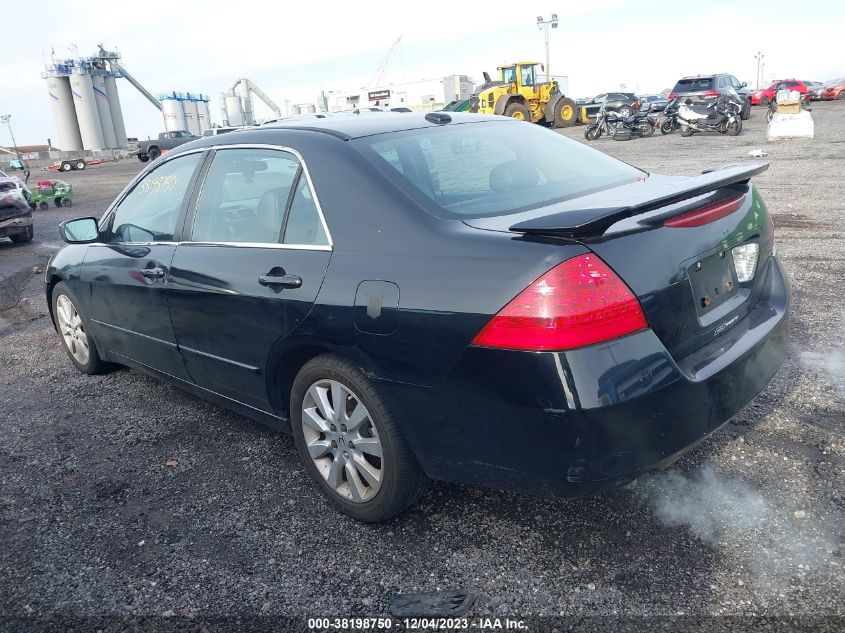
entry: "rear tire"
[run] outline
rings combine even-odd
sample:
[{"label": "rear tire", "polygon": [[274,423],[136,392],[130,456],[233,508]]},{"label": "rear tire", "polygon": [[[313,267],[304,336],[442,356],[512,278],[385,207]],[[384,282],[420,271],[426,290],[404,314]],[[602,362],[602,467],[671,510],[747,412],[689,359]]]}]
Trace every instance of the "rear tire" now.
[{"label": "rear tire", "polygon": [[631,108],[627,106],[623,106],[618,109],[618,114],[622,117],[627,117],[631,116],[632,112]]},{"label": "rear tire", "polygon": [[694,131],[690,128],[686,126],[681,126],[680,129],[680,133],[682,137],[689,137],[693,135]]},{"label": "rear tire", "polygon": [[54,199],[54,203],[56,207],[61,207],[63,203],[62,201],[63,199],[59,197]]},{"label": "rear tire", "polygon": [[72,163],[66,161],[61,163],[61,170],[67,172],[72,170],[73,168]]},{"label": "rear tire", "polygon": [[843,90],[838,93],[836,97],[837,100],[845,100],[845,90]]},{"label": "rear tire", "polygon": [[157,159],[161,154],[160,150],[158,148],[154,147],[148,150],[148,157],[150,161],[153,161]]},{"label": "rear tire", "polygon": [[78,170],[84,170],[86,167],[86,163],[83,161],[78,161],[76,164],[75,168]]},{"label": "rear tire", "polygon": [[72,200],[69,198],[62,198],[62,206],[65,207],[71,207],[72,205]]},{"label": "rear tire", "polygon": [[735,118],[733,121],[728,123],[726,127],[725,132],[728,136],[737,136],[741,133],[742,129],[742,118]]},{"label": "rear tire", "polygon": [[769,104],[769,100],[768,98],[764,96],[759,99],[759,105],[764,106],[768,106]]},{"label": "rear tire", "polygon": [[41,201],[39,204],[39,209],[43,211],[47,210],[49,208],[49,204],[45,201]]},{"label": "rear tire", "polygon": [[[355,519],[367,522],[381,522],[393,518],[416,501],[424,489],[427,479],[406,441],[387,404],[374,383],[353,363],[332,354],[323,354],[306,363],[297,374],[291,391],[290,404],[292,431],[299,455],[305,469],[324,497],[341,512]],[[364,462],[364,454],[368,455],[363,465],[379,475],[377,483],[372,484],[355,464]],[[352,420],[361,406],[366,417],[354,426]],[[335,396],[343,399],[342,408],[336,411]],[[367,449],[360,448],[366,439]],[[322,394],[322,398],[315,398],[315,394]]]},{"label": "rear tire", "polygon": [[554,116],[553,125],[557,128],[564,128],[569,127],[575,124],[578,118],[576,104],[572,99],[566,98],[561,98],[556,102],[554,109]]},{"label": "rear tire", "polygon": [[655,130],[655,126],[650,122],[642,124],[639,127],[641,137],[647,138],[653,136]]},{"label": "rear tire", "polygon": [[[56,328],[62,338],[63,346],[74,366],[82,373],[92,375],[103,373],[111,368],[111,364],[100,359],[95,342],[89,333],[87,320],[80,311],[80,304],[65,282],[60,282],[52,289],[52,312]],[[87,348],[87,356],[82,353],[83,348]]]},{"label": "rear tire", "polygon": [[751,113],[751,108],[750,101],[747,101],[745,106],[741,109],[740,116],[741,120],[746,120],[750,119]]},{"label": "rear tire", "polygon": [[149,160],[149,156],[146,154],[138,154],[138,158],[140,162],[146,162]]},{"label": "rear tire", "polygon": [[503,115],[520,120],[531,122],[531,117],[528,108],[517,102],[510,103],[506,108]]}]

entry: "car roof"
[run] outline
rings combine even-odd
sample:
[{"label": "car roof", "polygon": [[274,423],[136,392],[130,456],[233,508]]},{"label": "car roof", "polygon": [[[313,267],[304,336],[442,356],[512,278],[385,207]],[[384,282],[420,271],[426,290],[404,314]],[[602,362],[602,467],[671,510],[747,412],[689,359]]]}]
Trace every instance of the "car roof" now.
[{"label": "car roof", "polygon": [[[503,117],[493,117],[489,115],[462,113],[436,113],[440,117],[447,116],[451,118],[451,123],[440,123],[426,119],[427,115],[433,113],[404,113],[384,112],[376,116],[350,114],[346,116],[304,121],[282,121],[253,129],[249,132],[294,129],[322,132],[345,139],[350,139],[392,132],[443,126],[443,125],[481,122],[499,119],[507,120]],[[225,137],[237,136],[241,132],[235,132]]]}]

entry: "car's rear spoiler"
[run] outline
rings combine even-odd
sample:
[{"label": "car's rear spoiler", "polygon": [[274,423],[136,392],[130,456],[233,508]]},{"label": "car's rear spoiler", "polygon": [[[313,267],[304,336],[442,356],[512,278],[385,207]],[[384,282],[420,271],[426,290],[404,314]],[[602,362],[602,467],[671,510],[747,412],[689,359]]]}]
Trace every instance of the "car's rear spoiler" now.
[{"label": "car's rear spoiler", "polygon": [[613,224],[624,219],[683,201],[731,185],[748,182],[750,178],[763,172],[769,167],[767,163],[756,163],[749,165],[726,165],[705,170],[701,175],[680,183],[676,180],[658,185],[643,188],[640,192],[631,187],[625,187],[625,200],[618,200],[619,204],[604,205],[615,196],[609,191],[607,196],[598,196],[596,206],[580,206],[577,199],[564,203],[569,208],[551,214],[523,221],[509,227],[510,231],[531,235],[546,235],[575,238],[601,235]]}]

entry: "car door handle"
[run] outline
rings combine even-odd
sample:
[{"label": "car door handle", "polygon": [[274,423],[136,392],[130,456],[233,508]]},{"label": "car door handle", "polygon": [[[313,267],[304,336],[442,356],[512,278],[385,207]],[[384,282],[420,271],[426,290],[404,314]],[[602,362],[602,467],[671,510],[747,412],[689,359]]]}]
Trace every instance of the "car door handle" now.
[{"label": "car door handle", "polygon": [[302,279],[298,276],[284,274],[286,275],[262,275],[258,277],[259,284],[270,287],[295,288],[301,287],[302,283]]},{"label": "car door handle", "polygon": [[151,268],[142,269],[141,273],[145,278],[150,279],[159,279],[165,277],[165,271],[160,267],[155,267]]}]

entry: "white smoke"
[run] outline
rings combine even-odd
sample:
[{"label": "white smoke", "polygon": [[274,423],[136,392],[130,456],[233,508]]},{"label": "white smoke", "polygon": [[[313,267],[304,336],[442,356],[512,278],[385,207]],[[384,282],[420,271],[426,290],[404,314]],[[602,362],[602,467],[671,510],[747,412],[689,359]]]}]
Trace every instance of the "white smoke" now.
[{"label": "white smoke", "polygon": [[834,350],[826,353],[812,352],[806,351],[799,354],[800,361],[803,366],[818,374],[823,374],[827,376],[842,397],[845,397],[845,351],[841,350]]},{"label": "white smoke", "polygon": [[723,554],[732,557],[755,577],[758,588],[781,591],[795,579],[826,567],[841,548],[842,534],[834,535],[843,525],[829,527],[814,515],[813,508],[802,510],[775,507],[759,492],[740,479],[726,477],[707,466],[687,476],[675,470],[647,477],[638,488],[638,497],[653,510],[656,519],[668,527],[685,527],[696,537]]}]

